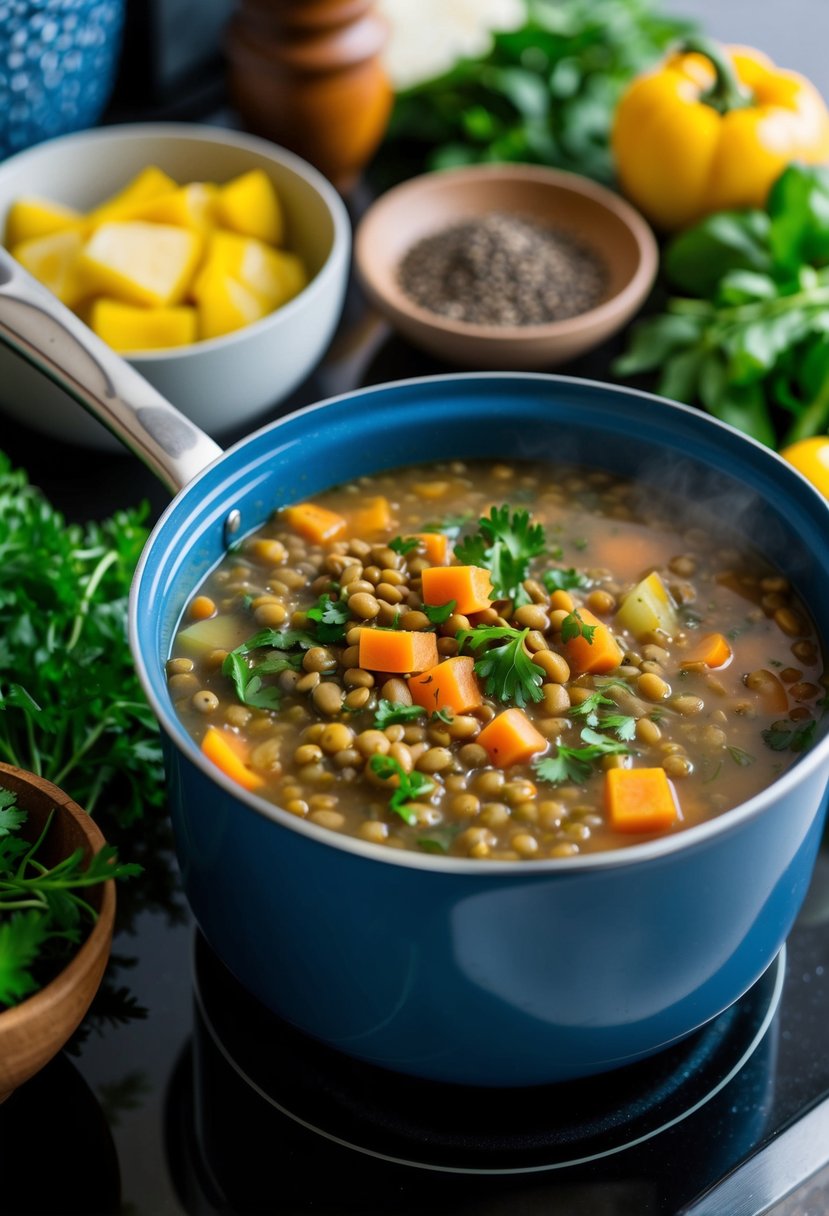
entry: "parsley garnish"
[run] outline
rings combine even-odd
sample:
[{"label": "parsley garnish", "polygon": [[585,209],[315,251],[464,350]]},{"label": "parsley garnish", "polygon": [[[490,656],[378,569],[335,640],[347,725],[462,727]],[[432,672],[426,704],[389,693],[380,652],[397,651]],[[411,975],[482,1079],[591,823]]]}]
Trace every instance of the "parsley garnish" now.
[{"label": "parsley garnish", "polygon": [[553,783],[570,782],[582,784],[592,775],[596,761],[607,755],[618,754],[629,754],[630,750],[624,743],[618,742],[587,727],[581,731],[580,737],[586,746],[578,748],[567,747],[561,744],[554,745],[557,749],[555,756],[547,757],[534,761],[533,765],[540,779]]},{"label": "parsley garnish", "polygon": [[561,627],[561,637],[563,642],[567,642],[581,636],[591,645],[597,626],[584,623],[576,608],[563,619]]},{"label": "parsley garnish", "polygon": [[[276,685],[264,685],[262,677],[275,674],[288,669],[299,669],[303,658],[300,653],[288,654],[284,652],[295,648],[308,649],[317,644],[317,639],[303,631],[291,629],[280,631],[270,628],[258,632],[227,654],[222,665],[222,673],[232,680],[237,697],[241,702],[254,708],[277,710],[281,703],[281,693]],[[246,657],[251,651],[269,648],[275,652],[256,663],[249,664]]]},{"label": "parsley garnish", "polygon": [[307,610],[306,616],[316,624],[316,640],[324,644],[336,644],[345,640],[346,631],[345,626],[350,618],[350,613],[347,603],[333,599],[323,593],[319,598],[316,604]]},{"label": "parsley garnish", "polygon": [[569,568],[557,568],[546,570],[542,576],[542,580],[548,592],[552,592],[556,590],[568,590],[576,588],[583,588],[588,586],[588,578],[574,568]]},{"label": "parsley garnish", "polygon": [[421,526],[420,531],[431,533],[443,533],[453,539],[457,537],[461,530],[472,519],[472,513],[466,513],[446,516],[442,521],[432,521]]},{"label": "parsley garnish", "polygon": [[798,753],[807,750],[814,742],[817,725],[816,721],[811,721],[789,728],[775,727],[762,731],[762,738],[769,747],[776,751],[790,750]]},{"label": "parsley garnish", "polygon": [[447,855],[456,837],[462,829],[462,824],[435,827],[427,834],[417,838],[417,844],[426,853]]},{"label": "parsley garnish", "polygon": [[750,766],[755,761],[755,757],[746,751],[734,745],[730,745],[726,747],[731,757],[739,766],[744,767]]},{"label": "parsley garnish", "polygon": [[489,570],[493,585],[495,598],[512,600],[516,607],[531,601],[522,584],[528,576],[530,560],[544,552],[546,544],[544,529],[541,524],[531,525],[529,512],[522,510],[510,514],[510,506],[491,507],[490,516],[478,519],[478,533],[461,541],[454,549],[455,556],[461,564],[477,565]]},{"label": "parsley garnish", "polygon": [[[513,703],[520,707],[526,706],[528,700],[536,702],[542,699],[541,683],[543,678],[541,669],[533,662],[525,644],[530,628],[520,631],[508,626],[478,626],[471,629],[459,631],[456,637],[460,654],[467,640],[475,652],[484,650],[474,664],[474,670],[484,681],[485,692],[503,702]],[[503,644],[483,650],[488,643],[503,639]]]},{"label": "parsley garnish", "polygon": [[407,773],[398,760],[392,756],[375,753],[369,761],[369,768],[384,781],[398,777],[398,786],[391,795],[389,805],[390,809],[401,817],[408,825],[417,824],[417,815],[408,804],[434,789],[434,782],[427,776],[416,771]]},{"label": "parsley garnish", "polygon": [[406,555],[419,547],[420,542],[415,537],[405,538],[398,536],[388,542],[388,547],[402,556]]},{"label": "parsley garnish", "polygon": [[16,807],[16,794],[0,788],[0,1006],[14,1005],[38,989],[57,967],[63,966],[97,917],[96,912],[80,892],[111,878],[122,879],[140,874],[143,868],[135,864],[118,863],[115,847],[107,844],[89,860],[79,848],[50,868],[39,860],[38,852],[48,834],[55,812],[51,812],[41,833],[33,844],[14,834],[27,822],[27,812]]},{"label": "parsley garnish", "polygon": [[593,693],[578,705],[572,706],[568,712],[571,717],[583,717],[588,726],[614,731],[619,739],[628,743],[635,737],[636,720],[633,716],[616,713],[609,713],[603,710],[604,705],[616,708],[615,702],[598,691]]},{"label": "parsley garnish", "polygon": [[398,723],[410,723],[425,714],[426,710],[418,705],[403,705],[384,698],[379,701],[375,711],[374,728],[383,731],[387,726]]},{"label": "parsley garnish", "polygon": [[430,716],[429,722],[439,722],[448,725],[454,721],[454,715],[452,711],[449,707],[443,707],[433,711]]},{"label": "parsley garnish", "polygon": [[439,605],[423,605],[422,610],[432,624],[440,624],[446,621],[451,617],[455,610],[457,601],[451,600],[446,603]]}]

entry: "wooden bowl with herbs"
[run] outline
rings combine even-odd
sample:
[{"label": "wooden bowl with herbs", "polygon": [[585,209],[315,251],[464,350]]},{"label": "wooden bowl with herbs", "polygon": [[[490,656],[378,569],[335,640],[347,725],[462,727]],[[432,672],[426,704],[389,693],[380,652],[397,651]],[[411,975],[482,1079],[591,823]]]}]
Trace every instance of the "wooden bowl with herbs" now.
[{"label": "wooden bowl with herbs", "polygon": [[83,1019],[99,986],[110,954],[116,903],[114,876],[134,872],[134,867],[117,865],[101,832],[89,815],[58,787],[37,776],[6,764],[0,764],[0,1077],[0,1102],[35,1074],[57,1054]]},{"label": "wooden bowl with herbs", "polygon": [[641,307],[652,285],[658,265],[657,245],[649,227],[635,209],[607,188],[573,173],[529,165],[491,164],[426,173],[386,192],[366,211],[355,236],[355,266],[368,299],[406,339],[449,363],[482,369],[525,370],[555,367],[599,345],[629,321]]}]

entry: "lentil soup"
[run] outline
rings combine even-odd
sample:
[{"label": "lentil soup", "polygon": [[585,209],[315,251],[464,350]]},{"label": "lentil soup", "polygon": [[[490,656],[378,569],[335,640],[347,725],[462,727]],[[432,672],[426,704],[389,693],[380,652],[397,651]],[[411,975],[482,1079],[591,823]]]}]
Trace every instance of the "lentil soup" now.
[{"label": "lentil soup", "polygon": [[298,817],[388,847],[483,859],[529,860],[611,849],[681,830],[731,808],[768,786],[813,740],[826,696],[823,655],[808,613],[784,579],[739,537],[672,498],[610,473],[548,464],[456,461],[363,477],[280,511],[224,558],[187,605],[167,666],[168,687],[178,713],[207,756],[233,779]]}]

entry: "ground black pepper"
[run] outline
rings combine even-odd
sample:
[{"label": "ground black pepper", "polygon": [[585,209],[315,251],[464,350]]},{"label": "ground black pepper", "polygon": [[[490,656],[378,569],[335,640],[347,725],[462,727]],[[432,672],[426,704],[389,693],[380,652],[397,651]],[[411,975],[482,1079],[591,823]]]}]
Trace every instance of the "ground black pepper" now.
[{"label": "ground black pepper", "polygon": [[398,280],[403,291],[419,306],[453,320],[481,325],[520,326],[542,324],[581,314],[599,303],[607,284],[607,269],[598,254],[572,237],[533,220],[507,213],[495,212],[454,224],[415,243],[399,263]]}]

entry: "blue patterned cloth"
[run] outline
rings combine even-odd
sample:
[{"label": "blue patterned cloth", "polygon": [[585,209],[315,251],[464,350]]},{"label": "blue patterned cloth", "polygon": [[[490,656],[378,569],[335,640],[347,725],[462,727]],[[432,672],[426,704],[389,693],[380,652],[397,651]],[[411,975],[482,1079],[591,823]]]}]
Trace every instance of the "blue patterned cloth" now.
[{"label": "blue patterned cloth", "polygon": [[100,119],[113,88],[120,49],[124,17],[124,0],[0,0],[0,156],[5,156],[52,137],[94,125]]}]

